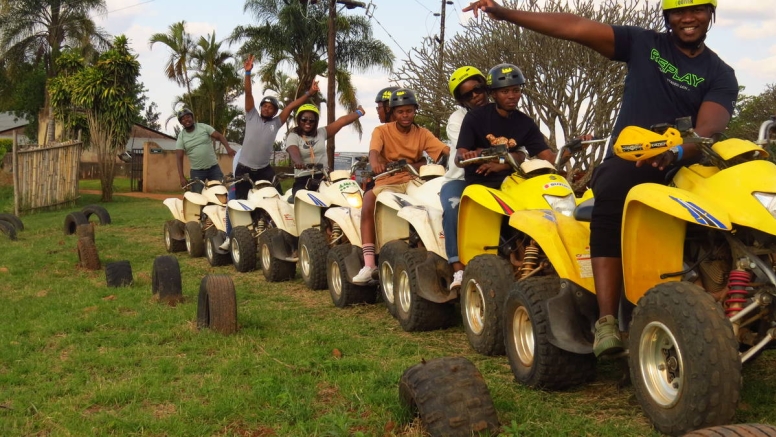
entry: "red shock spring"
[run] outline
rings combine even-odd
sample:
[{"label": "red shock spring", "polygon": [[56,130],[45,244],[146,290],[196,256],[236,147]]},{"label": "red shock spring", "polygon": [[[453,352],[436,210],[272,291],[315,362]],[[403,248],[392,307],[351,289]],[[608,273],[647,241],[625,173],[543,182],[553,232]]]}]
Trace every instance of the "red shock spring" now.
[{"label": "red shock spring", "polygon": [[725,301],[725,312],[727,317],[731,317],[741,311],[747,299],[748,293],[745,289],[750,286],[751,275],[746,271],[741,269],[737,269],[731,271],[729,276],[727,298]]}]

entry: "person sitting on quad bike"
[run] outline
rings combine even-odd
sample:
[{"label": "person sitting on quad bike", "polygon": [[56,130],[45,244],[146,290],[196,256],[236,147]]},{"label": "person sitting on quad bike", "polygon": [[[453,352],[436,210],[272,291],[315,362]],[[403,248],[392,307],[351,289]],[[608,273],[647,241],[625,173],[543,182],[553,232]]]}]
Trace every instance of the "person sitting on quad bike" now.
[{"label": "person sitting on quad bike", "polygon": [[[477,0],[462,11],[484,12],[493,19],[504,20],[548,36],[577,42],[593,49],[609,59],[627,63],[628,67],[622,103],[613,131],[614,140],[624,127],[633,125],[645,128],[673,121],[681,117],[692,116],[695,133],[706,138],[726,129],[738,94],[738,85],[734,70],[703,44],[714,17],[717,0],[661,0],[666,33],[630,26],[609,25],[566,13],[539,13],[508,9],[491,0]],[[629,190],[636,185],[648,182],[665,183],[666,174],[672,166],[690,163],[699,153],[696,145],[684,143],[650,159],[633,163],[612,156],[611,147],[602,165],[596,168],[591,185],[596,199],[592,214],[590,243],[593,273],[600,317],[595,326],[594,352],[596,356],[621,352],[624,348],[617,317],[623,284],[621,225],[625,199]]]},{"label": "person sitting on quad bike", "polygon": [[327,160],[326,147],[326,139],[332,137],[344,127],[354,122],[365,114],[364,108],[359,105],[356,111],[338,118],[335,122],[327,126],[318,128],[320,113],[317,107],[311,104],[303,104],[297,111],[295,118],[297,125],[288,135],[285,142],[285,149],[288,153],[295,168],[294,183],[292,189],[292,198],[299,189],[313,189],[307,187],[309,180],[321,180],[324,176],[323,172],[316,173],[310,169],[310,164],[326,164]]},{"label": "person sitting on quad bike", "polygon": [[[426,162],[423,151],[437,161],[442,155],[449,155],[450,148],[438,139],[428,130],[415,124],[414,120],[419,106],[414,91],[407,89],[398,89],[392,93],[390,103],[391,112],[396,121],[377,126],[373,132],[370,144],[369,160],[374,174],[384,173],[386,163],[404,159],[418,168]],[[375,188],[365,193],[362,207],[361,226],[362,247],[365,265],[351,281],[356,284],[363,284],[371,280],[376,269],[375,254],[375,229],[374,218],[376,195],[383,191],[405,193],[411,177],[409,173],[398,173],[376,181]]]},{"label": "person sitting on quad bike", "polygon": [[375,102],[377,105],[377,112],[380,123],[384,124],[393,121],[395,121],[391,115],[390,106],[389,106],[391,94],[399,88],[395,86],[391,86],[383,88],[379,91],[376,97]]},{"label": "person sitting on quad bike", "polygon": [[[555,154],[547,145],[536,123],[529,117],[516,108],[525,85],[525,78],[517,66],[510,64],[499,64],[489,70],[486,82],[490,96],[494,102],[468,112],[464,118],[456,146],[456,166],[458,161],[477,157],[483,149],[505,142],[516,163],[522,162],[527,156],[536,156],[554,163]],[[514,171],[508,163],[491,161],[464,167],[465,179],[464,183],[459,185],[459,198],[465,187],[472,184],[479,184],[498,189],[505,178]],[[443,213],[443,227],[446,239],[445,246],[449,262],[453,268],[454,274],[450,289],[461,286],[465,266],[460,261],[458,254],[457,239],[458,216],[456,207],[454,213]],[[450,244],[450,238],[455,244]]]}]

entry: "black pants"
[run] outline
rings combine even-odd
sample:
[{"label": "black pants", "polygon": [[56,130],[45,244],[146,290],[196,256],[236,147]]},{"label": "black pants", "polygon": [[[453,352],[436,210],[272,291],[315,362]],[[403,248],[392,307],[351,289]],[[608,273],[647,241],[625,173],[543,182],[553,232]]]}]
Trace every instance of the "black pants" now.
[{"label": "black pants", "polygon": [[298,190],[305,189],[312,191],[317,191],[320,182],[323,178],[323,174],[318,173],[314,175],[309,175],[298,177],[294,179],[294,183],[292,187],[292,196],[294,196]]},{"label": "black pants", "polygon": [[[251,169],[251,168],[238,163],[235,174],[235,178],[238,178],[247,173],[254,183],[261,180],[271,181],[280,194],[281,190],[278,182],[274,180],[275,178],[275,171],[270,165],[260,169]],[[235,194],[237,199],[247,199],[248,193],[252,187],[250,183],[246,181],[242,181],[235,185]]]}]

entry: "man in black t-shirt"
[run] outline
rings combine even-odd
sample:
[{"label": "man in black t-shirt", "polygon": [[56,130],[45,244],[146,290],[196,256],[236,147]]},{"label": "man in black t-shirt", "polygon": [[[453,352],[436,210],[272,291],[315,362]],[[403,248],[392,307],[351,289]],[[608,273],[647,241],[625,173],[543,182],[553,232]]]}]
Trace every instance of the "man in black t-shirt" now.
[{"label": "man in black t-shirt", "polygon": [[[715,13],[717,0],[661,0],[667,31],[662,33],[635,27],[613,26],[566,13],[548,13],[513,10],[500,6],[493,0],[477,0],[462,11],[484,12],[494,19],[507,21],[542,34],[583,44],[609,59],[628,63],[628,68],[622,104],[613,133],[614,139],[625,126],[634,125],[646,128],[658,123],[672,123],[679,117],[692,116],[695,131],[704,138],[725,130],[730,119],[739,88],[734,71],[703,43]],[[591,224],[591,255],[599,312],[593,349],[596,356],[618,352],[624,349],[616,319],[623,283],[623,271],[621,253],[621,224],[625,198],[631,187],[644,182],[664,183],[666,171],[673,166],[689,162],[700,154],[694,144],[683,144],[655,157],[635,164],[611,156],[595,171],[592,186],[596,198]]]}]

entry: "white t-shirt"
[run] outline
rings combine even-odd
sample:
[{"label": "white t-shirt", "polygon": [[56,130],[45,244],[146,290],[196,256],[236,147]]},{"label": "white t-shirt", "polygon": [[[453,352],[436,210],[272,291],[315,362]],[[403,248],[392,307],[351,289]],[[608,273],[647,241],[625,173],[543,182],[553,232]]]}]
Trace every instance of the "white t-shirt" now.
[{"label": "white t-shirt", "polygon": [[[284,151],[290,146],[297,146],[305,164],[327,164],[326,145],[327,132],[325,127],[318,127],[315,137],[307,136],[301,136],[292,131],[287,137],[284,146]],[[295,169],[294,176],[296,178],[310,175],[313,171],[305,169]]]},{"label": "white t-shirt", "polygon": [[457,166],[454,162],[458,138],[463,120],[468,111],[464,107],[460,107],[450,115],[446,128],[447,135],[451,142],[451,147],[450,158],[448,162],[449,170],[445,173],[444,177],[449,180],[464,180],[464,169]]}]

